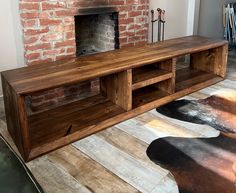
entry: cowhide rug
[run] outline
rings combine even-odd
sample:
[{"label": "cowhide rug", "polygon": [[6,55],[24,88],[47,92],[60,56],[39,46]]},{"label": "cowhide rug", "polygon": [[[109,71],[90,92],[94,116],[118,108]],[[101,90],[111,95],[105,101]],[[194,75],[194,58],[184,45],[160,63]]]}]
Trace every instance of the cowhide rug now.
[{"label": "cowhide rug", "polygon": [[198,124],[207,124],[222,132],[218,137],[210,138],[196,138],[192,139],[188,138],[168,137],[155,140],[150,145],[147,150],[148,157],[154,162],[169,170],[174,176],[179,188],[180,193],[236,193],[236,91],[229,90],[214,95],[202,100],[183,100],[175,101],[161,107],[157,108],[157,112],[169,117],[184,121],[190,122]]}]

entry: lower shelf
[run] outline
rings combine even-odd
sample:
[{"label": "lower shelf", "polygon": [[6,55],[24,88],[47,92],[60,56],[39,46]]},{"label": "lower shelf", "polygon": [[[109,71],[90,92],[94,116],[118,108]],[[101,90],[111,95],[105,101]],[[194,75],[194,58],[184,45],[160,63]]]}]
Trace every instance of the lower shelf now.
[{"label": "lower shelf", "polygon": [[133,91],[133,100],[132,102],[133,108],[136,108],[143,105],[159,99],[165,97],[169,95],[167,92],[161,90],[156,87],[154,86],[156,85],[152,85],[150,86],[144,87],[144,88]]},{"label": "lower shelf", "polygon": [[189,88],[200,83],[203,83],[207,81],[215,78],[220,76],[218,76],[214,74],[199,70],[188,67],[187,68],[183,68],[176,71],[176,92]]},{"label": "lower shelf", "polygon": [[102,123],[104,121],[115,116],[125,112],[122,108],[107,99],[103,96],[99,94],[95,96],[68,104],[46,111],[29,116],[29,125],[30,135],[32,147],[36,147],[46,143],[48,143],[60,138],[71,134],[77,131],[92,127]]}]

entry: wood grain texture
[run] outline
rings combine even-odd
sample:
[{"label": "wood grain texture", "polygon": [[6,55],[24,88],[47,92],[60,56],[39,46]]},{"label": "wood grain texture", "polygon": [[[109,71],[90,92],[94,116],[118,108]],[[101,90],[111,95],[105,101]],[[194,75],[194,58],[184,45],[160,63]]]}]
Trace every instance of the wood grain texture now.
[{"label": "wood grain texture", "polygon": [[[132,157],[128,154],[119,150],[119,149],[114,147],[110,144],[100,138],[96,136],[91,136],[90,138],[86,138],[82,140],[75,143],[75,147],[79,149],[80,151],[84,152],[92,158],[97,160],[100,164],[107,168],[115,174],[137,189],[138,189],[142,192],[147,192],[145,193],[151,192],[156,187],[158,183],[158,179],[161,179],[161,175],[153,170],[154,169],[149,168],[140,161]],[[115,155],[110,157],[110,154]]]},{"label": "wood grain texture", "polygon": [[2,87],[4,94],[4,99],[5,111],[8,116],[6,117],[9,133],[12,135],[15,142],[20,152],[24,159],[27,159],[30,149],[30,145],[28,133],[27,117],[26,114],[24,102],[23,103],[24,98],[21,96],[16,94],[12,87],[9,84],[6,80],[4,76],[2,76]]},{"label": "wood grain texture", "polygon": [[126,71],[125,71],[107,76],[101,78],[100,82],[100,86],[102,94],[109,99],[114,103],[118,105],[124,109],[124,110],[128,111],[132,109],[132,71],[131,69]]},{"label": "wood grain texture", "polygon": [[124,193],[122,192],[131,193],[138,193],[139,191],[127,183],[124,182],[121,178],[117,178],[117,176],[83,153],[79,151],[75,148],[71,146],[68,146],[63,148],[48,155],[48,159],[59,167],[64,169],[66,171],[78,181],[86,187],[92,192],[101,193],[105,192],[108,193]]},{"label": "wood grain texture", "polygon": [[110,51],[106,53],[97,54],[78,58],[39,65],[21,68],[16,70],[5,71],[2,74],[18,94],[23,94],[55,88],[64,85],[69,85],[86,80],[95,78],[137,67],[143,65],[165,60],[186,54],[187,53],[194,53],[227,45],[227,41],[222,41],[210,39],[198,36],[191,36],[187,37],[179,38],[148,45],[140,45],[133,48],[125,48],[120,50]]}]

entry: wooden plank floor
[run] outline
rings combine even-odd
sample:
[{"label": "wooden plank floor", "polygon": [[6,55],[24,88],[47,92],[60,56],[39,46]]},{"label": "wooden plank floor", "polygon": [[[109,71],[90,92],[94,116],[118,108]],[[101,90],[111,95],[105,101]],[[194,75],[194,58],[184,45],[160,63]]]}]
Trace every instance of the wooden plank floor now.
[{"label": "wooden plank floor", "polygon": [[[144,114],[86,138],[27,163],[27,165],[43,188],[46,193],[113,193],[151,192],[154,193],[175,193],[179,191],[173,177],[169,171],[163,169],[149,160],[146,154],[146,150],[149,144],[154,140],[160,137],[168,136],[195,137],[209,137],[218,135],[218,132],[209,126],[191,124],[165,117],[152,110]],[[224,89],[232,89],[236,90],[236,53],[230,52],[228,71],[226,80],[217,84],[185,97],[189,99],[198,99],[207,97],[216,91]],[[16,149],[11,138],[6,130],[6,124],[4,118],[0,119],[0,131],[12,146]],[[3,107],[0,103],[0,115],[3,115]]]}]

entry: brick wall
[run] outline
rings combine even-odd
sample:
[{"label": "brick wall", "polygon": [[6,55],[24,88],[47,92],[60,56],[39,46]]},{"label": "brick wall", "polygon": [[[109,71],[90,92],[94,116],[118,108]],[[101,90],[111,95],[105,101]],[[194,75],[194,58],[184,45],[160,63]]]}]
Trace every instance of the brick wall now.
[{"label": "brick wall", "polygon": [[23,28],[25,51],[25,56],[26,64],[29,65],[58,60],[75,56],[76,49],[75,38],[75,33],[74,16],[80,8],[96,7],[101,6],[117,6],[119,13],[120,43],[121,47],[134,45],[143,42],[147,41],[148,19],[148,10],[149,0],[20,0],[21,19]]},{"label": "brick wall", "polygon": [[[74,57],[76,56],[75,24],[74,17],[79,9],[84,8],[96,7],[115,6],[119,12],[119,33],[120,47],[131,46],[142,43],[147,41],[148,29],[148,20],[149,0],[20,0],[20,15],[23,29],[25,56],[26,65],[35,65],[41,63],[54,61]],[[85,91],[91,94],[98,92],[98,82],[97,80],[90,83],[85,83],[81,85],[76,85],[64,88],[59,88],[48,91],[49,92],[36,93],[28,97],[31,108],[36,110],[48,104],[53,105],[58,102],[62,103],[70,98],[72,101],[76,98],[81,98],[82,93]]]}]

